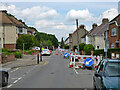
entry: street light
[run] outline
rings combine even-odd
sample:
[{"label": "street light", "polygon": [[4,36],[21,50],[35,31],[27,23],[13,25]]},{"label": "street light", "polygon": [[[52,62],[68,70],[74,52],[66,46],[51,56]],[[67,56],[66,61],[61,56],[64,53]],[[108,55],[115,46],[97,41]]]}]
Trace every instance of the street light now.
[{"label": "street light", "polygon": [[[79,34],[77,30],[77,40],[78,50],[78,54],[79,52]],[[77,29],[78,31],[78,19],[76,19],[76,23]]]}]

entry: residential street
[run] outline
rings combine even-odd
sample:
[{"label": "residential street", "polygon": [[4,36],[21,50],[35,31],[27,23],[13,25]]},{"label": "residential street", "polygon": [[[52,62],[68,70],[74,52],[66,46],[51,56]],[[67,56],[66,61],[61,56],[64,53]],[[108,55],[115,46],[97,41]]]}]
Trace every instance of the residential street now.
[{"label": "residential street", "polygon": [[12,70],[9,71],[10,76],[9,81],[9,83],[7,87],[4,88],[93,88],[92,80],[93,72],[94,71],[88,70],[74,70],[73,68],[69,68],[68,66],[69,62],[68,59],[63,59],[63,56],[59,54],[57,55],[53,54],[52,56],[43,56],[44,59],[42,60],[46,59],[46,61],[45,65],[41,65],[29,66],[16,68]]}]

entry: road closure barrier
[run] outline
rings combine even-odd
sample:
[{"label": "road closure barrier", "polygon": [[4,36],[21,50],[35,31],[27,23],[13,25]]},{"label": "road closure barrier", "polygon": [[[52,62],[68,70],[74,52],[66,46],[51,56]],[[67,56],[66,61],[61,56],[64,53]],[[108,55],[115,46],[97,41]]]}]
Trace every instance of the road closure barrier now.
[{"label": "road closure barrier", "polygon": [[[86,55],[80,55],[73,53],[70,55],[70,60],[69,67],[80,68],[86,69],[84,68],[87,67],[92,67],[90,68],[95,69],[100,61],[102,60],[102,56],[98,56]],[[89,61],[86,61],[87,60]]]}]

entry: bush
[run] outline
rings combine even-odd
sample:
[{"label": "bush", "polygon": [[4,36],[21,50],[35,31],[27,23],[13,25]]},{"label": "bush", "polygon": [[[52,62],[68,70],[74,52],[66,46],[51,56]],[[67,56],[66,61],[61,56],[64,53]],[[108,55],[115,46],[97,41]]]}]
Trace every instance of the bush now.
[{"label": "bush", "polygon": [[77,45],[74,45],[73,48],[74,52],[76,48],[77,50]]},{"label": "bush", "polygon": [[104,49],[96,49],[98,50],[94,50],[94,55],[98,56],[98,55],[102,54],[104,57],[105,55]]},{"label": "bush", "polygon": [[22,58],[22,53],[20,52],[16,52],[14,53],[15,57],[16,58]]},{"label": "bush", "polygon": [[[111,53],[113,52],[120,53],[120,48],[111,48],[107,49],[107,58],[111,58]],[[94,50],[94,55],[98,55],[103,54],[104,57],[105,55],[104,49],[97,49],[99,50]]]},{"label": "bush", "polygon": [[80,44],[79,45],[79,51],[80,51],[84,50],[84,46],[87,44],[82,43]]},{"label": "bush", "polygon": [[86,54],[90,55],[92,50],[94,50],[94,46],[90,44],[86,44],[84,47],[84,50]]},{"label": "bush", "polygon": [[66,44],[65,49],[69,49],[69,45],[67,45]]},{"label": "bush", "polygon": [[2,52],[7,52],[10,51],[6,48],[2,48]]}]

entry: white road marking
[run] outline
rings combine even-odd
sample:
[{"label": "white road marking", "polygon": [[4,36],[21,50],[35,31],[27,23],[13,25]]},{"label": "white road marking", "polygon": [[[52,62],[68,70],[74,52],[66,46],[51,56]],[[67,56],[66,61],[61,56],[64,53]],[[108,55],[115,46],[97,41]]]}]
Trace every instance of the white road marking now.
[{"label": "white road marking", "polygon": [[21,77],[19,78],[17,79],[19,80],[23,78]]},{"label": "white road marking", "polygon": [[78,74],[80,73],[76,72],[78,71],[74,69],[75,73]]},{"label": "white road marking", "polygon": [[13,83],[15,84],[15,83],[19,81],[17,80],[16,79]]},{"label": "white road marking", "polygon": [[20,68],[16,68],[15,70],[11,71],[12,72],[16,71]]},{"label": "white road marking", "polygon": [[6,87],[9,88],[14,84],[11,84]]}]

